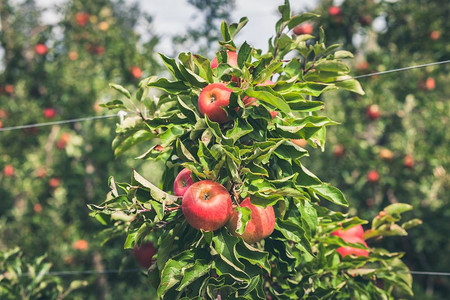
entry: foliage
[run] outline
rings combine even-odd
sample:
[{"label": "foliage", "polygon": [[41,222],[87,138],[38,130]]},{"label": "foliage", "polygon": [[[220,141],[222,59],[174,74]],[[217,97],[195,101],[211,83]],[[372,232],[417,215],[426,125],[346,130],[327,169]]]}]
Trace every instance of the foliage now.
[{"label": "foliage", "polygon": [[58,277],[49,277],[47,274],[51,268],[51,263],[46,262],[46,257],[42,256],[35,258],[32,262],[28,263],[23,259],[23,253],[17,248],[0,253],[0,295],[2,299],[62,299],[66,297],[73,291],[86,285],[88,283],[81,281],[72,281],[68,289],[64,290]]},{"label": "foliage", "polygon": [[[328,207],[347,206],[347,200],[339,190],[316,176],[302,164],[309,153],[306,149],[293,143],[297,139],[304,139],[313,148],[325,149],[326,128],[337,123],[324,115],[322,96],[332,90],[345,90],[363,95],[364,91],[357,81],[348,76],[350,69],[341,59],[353,57],[350,52],[338,49],[338,45],[325,46],[325,32],[320,30],[318,38],[311,35],[292,36],[288,31],[298,25],[319,16],[311,13],[292,16],[288,0],[279,9],[281,17],[276,26],[276,36],[269,41],[269,53],[264,53],[245,42],[238,47],[232,40],[247,22],[246,17],[234,24],[221,23],[222,50],[217,52],[218,68],[211,69],[210,60],[200,55],[182,52],[175,59],[160,55],[173,78],[149,77],[141,81],[135,94],[115,84],[115,88],[126,100],[110,102],[111,107],[124,104],[135,107],[134,114],[118,127],[114,149],[121,154],[135,144],[146,145],[148,150],[137,158],[159,162],[165,168],[160,182],[151,181],[152,174],[134,171],[130,182],[117,182],[112,176],[109,181],[111,191],[103,205],[90,205],[92,215],[108,227],[105,237],[127,234],[125,248],[131,248],[150,237],[157,245],[156,263],[149,268],[149,281],[162,299],[201,299],[205,298],[240,299],[358,298],[365,299],[390,299],[397,293],[411,296],[411,277],[407,268],[400,259],[403,255],[371,246],[369,257],[340,257],[335,250],[341,246],[363,247],[348,243],[329,234],[340,228],[346,229],[367,222],[336,211]],[[181,198],[171,195],[174,178],[182,168],[190,169],[195,180],[211,179],[227,187],[236,206],[248,195],[257,206],[274,206],[276,217],[275,230],[271,236],[251,246],[224,227],[214,232],[198,231],[188,225],[180,209]],[[225,82],[232,91],[229,106],[224,107],[230,120],[220,125],[199,114],[198,95],[205,86],[215,82]],[[366,232],[366,239],[406,234],[405,229],[415,222],[399,225],[400,215],[413,207],[397,204],[386,208],[373,220],[371,229]],[[228,62],[226,51],[237,51],[237,67]],[[154,102],[146,96],[153,87],[162,91]],[[245,96],[257,98],[260,105],[246,106],[243,102]],[[242,226],[246,226],[249,218],[243,212],[240,216]]]},{"label": "foliage", "polygon": [[[449,247],[446,228],[450,226],[447,216],[449,212],[448,205],[450,154],[448,145],[450,140],[448,129],[450,108],[448,80],[449,66],[445,64],[430,67],[361,79],[366,92],[365,98],[344,92],[330,93],[322,99],[328,104],[327,111],[333,119],[343,124],[329,129],[329,145],[324,153],[311,152],[311,158],[306,164],[318,174],[342,190],[351,204],[351,212],[365,218],[374,218],[382,207],[397,202],[404,202],[415,206],[414,215],[424,221],[423,225],[411,232],[410,236],[399,241],[390,239],[381,242],[386,248],[405,251],[404,261],[411,269],[446,272],[450,267],[450,263],[444,250]],[[321,24],[329,34],[327,39],[333,43],[342,43],[346,49],[357,49],[356,58],[352,65],[355,76],[404,67],[449,60],[448,38],[449,31],[447,1],[431,1],[425,7],[421,1],[392,1],[366,2],[346,0],[339,6],[341,14],[335,18],[328,13],[332,1],[322,1],[316,12],[321,14],[320,22],[314,23],[315,33]],[[450,282],[446,277],[428,276],[417,276],[415,280],[416,298],[439,299],[446,298],[450,288]],[[373,120],[367,117],[367,108],[374,104],[379,105],[380,118]],[[377,170],[380,180],[371,184],[366,177],[370,170]]]}]

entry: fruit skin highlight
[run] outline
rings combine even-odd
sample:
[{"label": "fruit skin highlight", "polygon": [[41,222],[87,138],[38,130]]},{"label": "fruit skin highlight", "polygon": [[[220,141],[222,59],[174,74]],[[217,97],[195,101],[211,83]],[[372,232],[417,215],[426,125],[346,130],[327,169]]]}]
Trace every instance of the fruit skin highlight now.
[{"label": "fruit skin highlight", "polygon": [[232,204],[231,197],[226,188],[222,185],[216,182],[209,180],[202,180],[191,185],[186,191],[182,200],[182,211],[188,223],[193,227],[198,230],[202,229],[206,231],[214,231],[224,226],[228,221],[232,213]]},{"label": "fruit skin highlight", "polygon": [[239,216],[237,212],[233,210],[232,216],[227,224],[228,229],[233,235],[240,236],[244,239],[244,241],[250,244],[258,242],[262,240],[271,235],[274,229],[275,225],[275,217],[274,210],[272,206],[268,206],[265,208],[258,206],[253,205],[249,197],[247,197],[241,202],[240,206],[249,208],[251,211],[251,218],[247,225],[243,234],[239,235],[236,231],[238,226]]},{"label": "fruit skin highlight", "polygon": [[226,112],[222,107],[228,106],[232,90],[228,88],[224,84],[220,83],[213,83],[203,88],[199,95],[198,101],[198,105],[201,115],[207,115],[209,119],[215,122],[220,123],[224,123],[228,121],[228,116]]}]

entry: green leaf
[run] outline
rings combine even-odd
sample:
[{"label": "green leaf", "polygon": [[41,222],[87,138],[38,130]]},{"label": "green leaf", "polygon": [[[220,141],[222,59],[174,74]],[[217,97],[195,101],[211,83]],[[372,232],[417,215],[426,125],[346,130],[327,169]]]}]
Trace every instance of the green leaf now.
[{"label": "green leaf", "polygon": [[222,21],[221,26],[221,31],[223,39],[226,42],[231,40],[231,36],[228,25],[225,21]]},{"label": "green leaf", "polygon": [[326,199],[335,204],[342,206],[348,206],[348,202],[345,198],[345,197],[341,191],[335,187],[332,186],[324,183],[323,183],[319,185],[308,186],[308,188]]},{"label": "green leaf", "polygon": [[335,85],[340,88],[356,93],[360,95],[365,95],[365,93],[360,84],[357,80],[353,79],[343,79],[345,80],[333,82]]},{"label": "green leaf", "polygon": [[172,204],[173,203],[178,200],[178,197],[176,196],[171,195],[163,191],[151,183],[137,172],[136,170],[133,170],[133,179],[144,187],[149,189],[150,190],[150,194],[154,200],[155,200],[166,205]]},{"label": "green leaf", "polygon": [[281,20],[284,21],[288,21],[290,18],[291,11],[290,9],[290,5],[288,0],[285,0],[285,1],[284,5],[280,5],[278,8],[278,9],[281,14]]},{"label": "green leaf", "polygon": [[238,214],[238,218],[236,232],[241,235],[243,234],[247,225],[251,218],[251,211],[249,208],[245,207],[237,206],[235,209],[235,210]]},{"label": "green leaf", "polygon": [[399,215],[407,211],[409,211],[413,209],[413,206],[405,203],[394,203],[384,208],[384,210],[387,214],[394,215]]},{"label": "green leaf", "polygon": [[248,22],[248,18],[246,17],[242,17],[239,21],[239,22],[237,25],[236,23],[230,24],[229,29],[232,40]]},{"label": "green leaf", "polygon": [[178,292],[183,290],[194,281],[199,278],[208,273],[211,268],[211,266],[210,261],[209,261],[205,259],[197,259],[193,265],[188,268],[185,269],[183,273],[183,277],[178,287],[177,288]]},{"label": "green leaf", "polygon": [[259,100],[267,103],[279,109],[285,113],[289,113],[290,111],[289,105],[288,105],[284,99],[270,92],[266,91],[257,91],[252,88],[248,88],[245,92],[249,97],[253,97]]},{"label": "green leaf", "polygon": [[181,81],[184,81],[185,79],[183,75],[179,69],[175,59],[170,58],[160,53],[159,54],[159,55],[163,61],[163,62],[172,74],[173,74],[175,78]]},{"label": "green leaf", "polygon": [[126,89],[122,86],[117,84],[114,84],[110,83],[109,86],[119,92],[125,96],[129,99],[131,99],[131,93]]},{"label": "green leaf", "polygon": [[167,261],[163,268],[161,272],[160,279],[160,285],[158,286],[157,293],[159,298],[162,299],[169,289],[179,284],[183,277],[184,270],[193,265],[194,252],[190,250],[185,250]]},{"label": "green leaf", "polygon": [[113,100],[103,104],[100,104],[100,107],[102,107],[106,108],[110,110],[117,109],[127,109],[121,100]]},{"label": "green leaf", "polygon": [[238,54],[237,61],[239,69],[240,68],[242,68],[249,57],[252,51],[252,49],[250,45],[246,42],[244,42],[240,48]]},{"label": "green leaf", "polygon": [[291,29],[292,29],[298,25],[305,22],[310,20],[316,18],[320,17],[320,15],[312,13],[305,13],[298,15],[291,18],[288,23],[288,28]]},{"label": "green leaf", "polygon": [[145,141],[150,140],[156,137],[155,135],[147,130],[127,130],[127,131],[119,133],[114,139],[112,143],[112,147],[114,150],[114,154],[116,158],[121,155],[133,146],[141,142]]},{"label": "green leaf", "polygon": [[244,259],[254,265],[264,269],[269,275],[271,271],[271,268],[268,260],[269,254],[268,252],[264,251],[262,251],[246,243],[238,243],[236,246],[236,256],[240,259]]},{"label": "green leaf", "polygon": [[233,144],[234,143],[242,137],[253,131],[253,127],[248,123],[246,119],[238,118],[234,121],[234,127],[231,129],[227,131],[226,136],[227,137],[233,140]]},{"label": "green leaf", "polygon": [[181,81],[176,81],[172,82],[164,78],[161,78],[156,81],[148,83],[147,86],[157,88],[167,92],[168,93],[175,95],[185,92],[189,90],[187,86]]}]

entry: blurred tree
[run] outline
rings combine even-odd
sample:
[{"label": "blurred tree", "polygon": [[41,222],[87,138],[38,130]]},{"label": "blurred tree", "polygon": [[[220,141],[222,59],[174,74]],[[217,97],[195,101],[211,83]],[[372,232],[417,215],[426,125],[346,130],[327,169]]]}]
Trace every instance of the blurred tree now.
[{"label": "blurred tree", "polygon": [[[141,11],[137,4],[127,4],[123,1],[86,1],[76,0],[63,2],[55,11],[61,19],[55,24],[44,24],[42,10],[31,0],[17,2],[0,0],[0,13],[2,29],[0,37],[1,46],[4,52],[0,77],[0,120],[3,127],[71,119],[105,114],[99,105],[114,98],[117,93],[107,85],[113,81],[126,85],[135,84],[147,74],[159,71],[154,55],[158,39],[151,29],[152,18]],[[89,217],[86,204],[103,200],[106,191],[108,174],[115,174],[120,177],[126,177],[122,170],[125,165],[141,168],[143,164],[136,164],[133,160],[118,159],[114,165],[109,163],[115,159],[111,147],[113,131],[118,118],[80,123],[0,132],[1,153],[0,158],[0,252],[17,245],[30,257],[37,257],[46,252],[55,270],[94,270],[99,271],[128,266],[132,268],[138,266],[118,247],[103,247],[92,239],[100,226]],[[97,275],[85,276],[90,286],[71,294],[84,299],[110,299],[115,293],[125,295],[125,290],[141,282],[137,273],[133,277]],[[145,39],[137,33],[138,25],[147,30]],[[136,289],[136,300],[149,292]],[[124,242],[119,240],[111,242],[120,245]]]},{"label": "blurred tree", "polygon": [[[322,177],[339,186],[351,201],[353,212],[365,218],[372,218],[385,205],[399,201],[412,204],[415,209],[414,217],[422,219],[424,224],[411,232],[409,237],[398,242],[385,242],[388,249],[405,251],[405,261],[413,270],[448,271],[450,264],[446,251],[450,246],[446,228],[450,226],[448,215],[450,211],[448,204],[450,156],[450,136],[447,129],[450,125],[449,79],[449,64],[362,79],[360,80],[367,94],[363,97],[340,91],[327,95],[325,110],[344,125],[331,128],[328,134],[330,141],[325,152],[326,160],[313,150],[308,166]],[[450,58],[449,32],[450,26],[447,21],[450,13],[447,1],[405,1],[362,1],[346,0],[337,6],[331,1],[322,1],[317,10],[321,17],[320,23],[329,34],[327,42],[342,44],[344,49],[354,49],[356,57],[353,67],[355,76],[379,71],[446,60]],[[450,290],[450,281],[444,277],[415,276],[415,286],[417,298],[442,299]],[[314,34],[319,34],[315,23]]]}]

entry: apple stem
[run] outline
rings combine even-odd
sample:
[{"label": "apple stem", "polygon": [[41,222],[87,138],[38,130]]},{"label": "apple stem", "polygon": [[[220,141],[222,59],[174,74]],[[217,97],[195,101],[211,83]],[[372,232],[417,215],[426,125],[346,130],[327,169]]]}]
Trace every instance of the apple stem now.
[{"label": "apple stem", "polygon": [[171,207],[166,207],[167,212],[168,211],[172,211],[177,210],[181,208],[181,206],[177,205],[179,206]]}]

